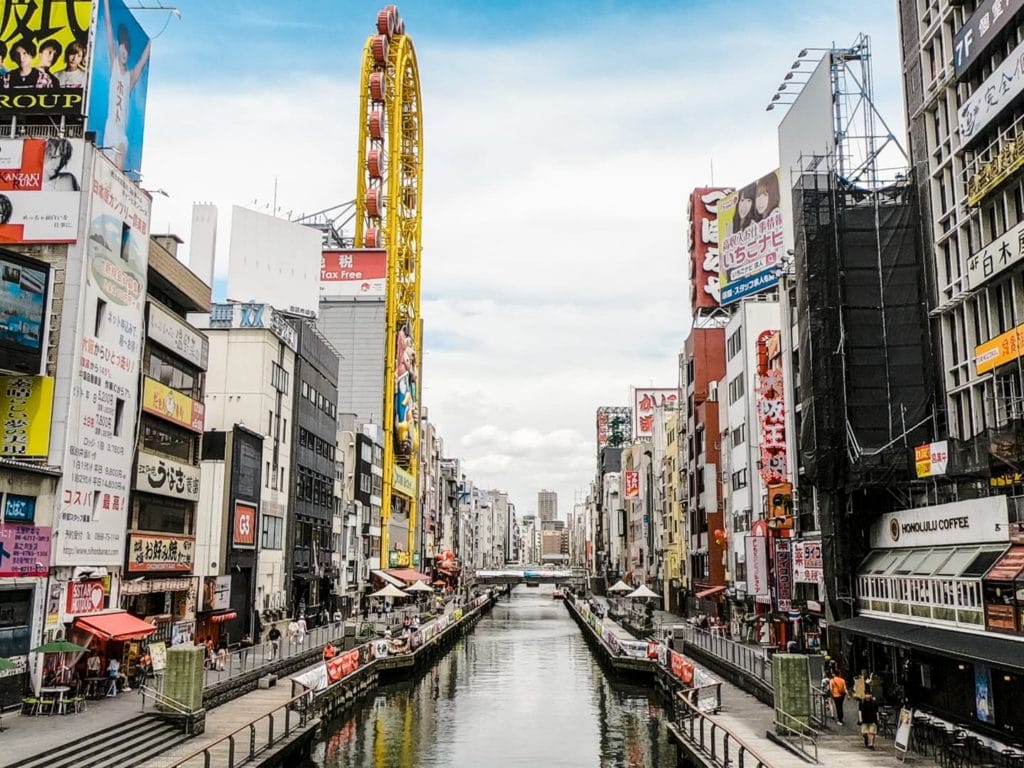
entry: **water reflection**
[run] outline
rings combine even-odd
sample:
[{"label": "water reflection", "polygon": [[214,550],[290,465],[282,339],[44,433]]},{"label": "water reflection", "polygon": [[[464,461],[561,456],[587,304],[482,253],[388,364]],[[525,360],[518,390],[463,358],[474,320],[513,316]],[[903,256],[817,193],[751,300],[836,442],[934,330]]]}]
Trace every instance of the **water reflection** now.
[{"label": "water reflection", "polygon": [[549,589],[517,588],[511,600],[504,599],[432,669],[416,680],[382,688],[332,729],[314,751],[312,765],[333,768],[350,767],[447,768],[485,764],[502,768],[561,766],[639,767],[675,765],[675,752],[660,721],[661,709],[653,691],[608,680],[591,654],[579,630],[559,601],[552,601]]}]

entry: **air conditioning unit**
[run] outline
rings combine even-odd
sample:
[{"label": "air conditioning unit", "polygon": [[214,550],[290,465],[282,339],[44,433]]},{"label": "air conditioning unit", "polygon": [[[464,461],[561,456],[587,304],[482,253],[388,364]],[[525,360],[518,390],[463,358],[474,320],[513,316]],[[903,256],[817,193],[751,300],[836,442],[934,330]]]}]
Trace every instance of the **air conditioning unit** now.
[{"label": "air conditioning unit", "polygon": [[708,389],[708,402],[718,402],[718,381],[709,382]]}]

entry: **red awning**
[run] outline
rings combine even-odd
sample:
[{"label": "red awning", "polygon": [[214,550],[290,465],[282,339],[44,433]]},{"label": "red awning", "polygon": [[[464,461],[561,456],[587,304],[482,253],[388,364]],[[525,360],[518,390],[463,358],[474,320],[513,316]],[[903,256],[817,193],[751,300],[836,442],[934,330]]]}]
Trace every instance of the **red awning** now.
[{"label": "red awning", "polygon": [[80,616],[75,619],[74,625],[102,639],[119,641],[141,639],[146,638],[157,631],[155,626],[125,612],[120,612]]},{"label": "red awning", "polygon": [[228,621],[237,618],[237,611],[229,610],[222,613],[214,614],[207,617],[210,622],[218,623]]},{"label": "red awning", "polygon": [[410,568],[387,569],[385,573],[404,582],[411,583],[417,581],[429,581],[429,576]]},{"label": "red awning", "polygon": [[720,593],[726,590],[726,586],[719,585],[704,590],[700,592],[696,593],[696,598],[701,599],[709,597]]}]

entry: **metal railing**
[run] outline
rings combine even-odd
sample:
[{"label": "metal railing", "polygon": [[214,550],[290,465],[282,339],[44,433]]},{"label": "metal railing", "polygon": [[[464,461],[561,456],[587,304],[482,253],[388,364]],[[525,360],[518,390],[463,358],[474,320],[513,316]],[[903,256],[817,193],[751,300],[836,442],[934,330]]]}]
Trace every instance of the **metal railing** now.
[{"label": "metal railing", "polygon": [[294,730],[305,727],[309,723],[310,697],[307,691],[250,721],[227,735],[171,764],[166,768],[180,768],[184,766],[202,766],[208,768],[214,763],[232,768],[243,765],[254,760],[259,755],[291,736]]},{"label": "metal railing", "polygon": [[146,712],[147,697],[151,699],[154,708],[165,707],[176,713],[185,717],[185,733],[191,736],[193,727],[192,716],[196,713],[190,707],[168,696],[156,689],[143,685],[139,690],[141,697],[141,711]]},{"label": "metal railing", "polygon": [[740,643],[712,633],[689,624],[681,624],[673,628],[683,627],[684,640],[709,654],[729,663],[765,683],[768,687],[773,687],[772,676],[772,665],[770,660],[761,648]]},{"label": "metal railing", "polygon": [[792,747],[814,762],[818,763],[818,752],[816,740],[821,734],[806,723],[799,720],[776,706],[774,724],[781,737]]},{"label": "metal railing", "polygon": [[[698,688],[677,694],[674,727],[680,737],[685,740],[696,750],[713,764],[722,768],[776,768],[773,764],[745,741],[731,732],[714,717],[701,709],[696,702]],[[690,700],[691,695],[695,701]]]}]

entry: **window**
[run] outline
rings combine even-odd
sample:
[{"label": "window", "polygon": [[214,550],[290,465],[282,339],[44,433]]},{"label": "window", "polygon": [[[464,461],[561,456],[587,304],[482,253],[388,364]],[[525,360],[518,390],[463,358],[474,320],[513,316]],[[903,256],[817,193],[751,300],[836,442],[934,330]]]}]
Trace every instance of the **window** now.
[{"label": "window", "polygon": [[276,362],[272,364],[272,386],[282,393],[287,395],[289,391],[289,382],[290,378],[288,372]]},{"label": "window", "polygon": [[273,417],[273,411],[269,409],[268,414],[268,425],[266,433],[269,437],[273,434],[273,426],[274,422]]},{"label": "window", "polygon": [[729,390],[729,403],[732,404],[736,402],[743,397],[745,392],[744,388],[743,375],[739,374],[730,381],[728,386]]},{"label": "window", "polygon": [[280,517],[264,514],[261,516],[262,522],[262,532],[261,547],[264,549],[272,549],[279,550],[283,548],[284,519]]},{"label": "window", "polygon": [[170,388],[183,393],[190,397],[194,396],[197,376],[196,369],[178,361],[162,351],[150,350],[146,371],[150,377],[159,381]]},{"label": "window", "polygon": [[747,469],[745,468],[732,474],[732,489],[737,490],[746,487],[748,483]]},{"label": "window", "polygon": [[732,430],[731,435],[732,446],[735,448],[743,444],[746,440],[745,431],[745,424],[740,424],[738,427]]},{"label": "window", "polygon": [[742,329],[739,329],[729,336],[727,343],[727,358],[731,359],[737,355],[742,349]]},{"label": "window", "polygon": [[309,395],[309,386],[307,382],[302,382],[301,389],[301,397],[304,399],[308,399]]},{"label": "window", "polygon": [[143,424],[143,446],[149,450],[184,460],[188,463],[192,463],[192,452],[195,440],[194,433],[162,421],[144,419]]},{"label": "window", "polygon": [[165,497],[140,497],[137,519],[137,529],[145,531],[154,531],[179,534],[189,534],[189,503]]}]

